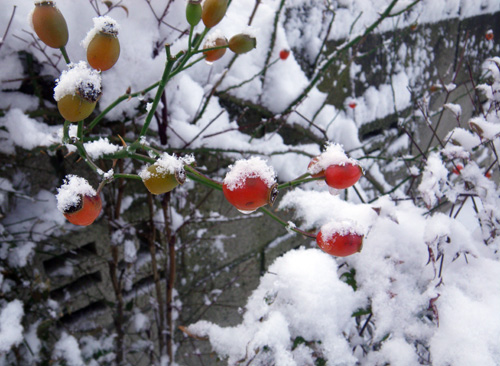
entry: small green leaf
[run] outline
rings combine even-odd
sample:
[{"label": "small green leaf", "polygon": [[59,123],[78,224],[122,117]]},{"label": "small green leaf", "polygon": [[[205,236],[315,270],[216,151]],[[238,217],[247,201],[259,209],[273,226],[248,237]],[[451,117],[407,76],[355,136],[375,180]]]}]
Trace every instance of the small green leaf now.
[{"label": "small green leaf", "polygon": [[355,273],[356,275],[355,269],[352,269],[348,272],[346,272],[341,275],[340,278],[342,280],[353,288],[354,291],[358,290],[357,289],[357,283],[355,279]]}]

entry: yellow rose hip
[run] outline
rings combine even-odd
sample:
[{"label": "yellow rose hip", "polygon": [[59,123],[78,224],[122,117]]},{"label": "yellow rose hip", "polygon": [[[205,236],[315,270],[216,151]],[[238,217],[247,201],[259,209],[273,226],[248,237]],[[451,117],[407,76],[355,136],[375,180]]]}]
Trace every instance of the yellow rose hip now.
[{"label": "yellow rose hip", "polygon": [[204,24],[207,28],[211,28],[218,24],[221,21],[225,14],[227,9],[227,0],[205,0],[203,4],[202,11],[202,19]]},{"label": "yellow rose hip", "polygon": [[59,112],[64,119],[71,122],[77,122],[86,118],[92,113],[101,95],[101,78],[99,73],[90,69],[83,60],[77,64],[68,64],[68,70],[64,70],[60,78],[56,80],[57,84],[54,90],[54,99],[56,100]]},{"label": "yellow rose hip", "polygon": [[40,1],[35,3],[35,7],[31,15],[32,26],[35,32],[42,42],[43,42],[48,46],[52,48],[60,48],[66,45],[68,41],[68,28],[63,15],[55,5],[54,1]]},{"label": "yellow rose hip", "polygon": [[110,69],[118,61],[120,53],[120,44],[118,38],[118,25],[113,19],[107,16],[93,18],[95,28],[91,29],[82,43],[87,52],[87,59],[90,66],[96,70],[105,71]]}]

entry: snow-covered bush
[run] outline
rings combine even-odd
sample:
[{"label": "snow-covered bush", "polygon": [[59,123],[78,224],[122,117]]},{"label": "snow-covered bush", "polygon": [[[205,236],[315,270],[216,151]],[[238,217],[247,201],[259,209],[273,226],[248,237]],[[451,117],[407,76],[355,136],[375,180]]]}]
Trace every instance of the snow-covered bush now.
[{"label": "snow-covered bush", "polygon": [[[7,0],[0,24],[7,26],[0,42],[0,125],[1,151],[0,209],[0,365],[31,364],[76,365],[183,365],[188,342],[194,359],[203,357],[198,347],[210,348],[230,365],[499,365],[500,299],[498,158],[500,58],[487,59],[480,76],[471,71],[467,79],[474,89],[464,106],[452,99],[462,61],[447,84],[433,67],[433,50],[427,43],[429,31],[416,34],[417,24],[500,11],[498,2],[414,0],[338,1],[231,1],[227,10],[225,0],[188,1],[188,25],[185,1],[57,1],[58,13],[51,2],[35,1],[36,6],[56,14],[58,30],[62,29],[61,13],[66,19],[70,39],[59,50],[46,47],[43,34],[34,35],[25,18],[34,20],[33,5]],[[205,313],[222,298],[226,290],[239,287],[238,276],[233,274],[222,289],[205,284],[248,256],[245,252],[228,265],[221,262],[230,255],[225,242],[233,236],[240,247],[249,244],[245,224],[232,236],[217,232],[217,226],[263,216],[268,219],[262,230],[281,225],[285,234],[255,248],[259,255],[289,239],[295,248],[282,249],[276,261],[267,267],[261,257],[261,281],[247,300],[240,324],[229,326],[205,318]],[[319,232],[330,245],[338,237],[363,239],[363,250],[351,256],[334,257],[318,249],[315,239]],[[95,37],[112,42],[112,61],[100,72],[85,65],[101,49]],[[222,51],[206,39],[242,39],[236,54],[222,52],[209,64],[202,62],[209,52]],[[94,318],[73,310],[69,301],[94,284],[97,292],[85,293]],[[201,292],[202,304],[185,317],[184,294]],[[379,51],[387,61],[366,72],[362,57]],[[479,45],[492,56],[500,51],[489,29]],[[225,198],[247,216],[229,210],[222,203],[202,205],[214,195]],[[106,242],[100,247],[91,242],[83,249],[74,242],[77,234]],[[81,273],[86,274],[73,292],[58,286]],[[84,215],[75,222],[101,229],[74,228],[62,215]],[[331,180],[348,165],[353,175],[338,185]],[[367,39],[383,32],[394,34],[373,47]],[[450,115],[457,124],[443,134],[441,119]],[[362,131],[375,120],[383,125],[375,136]],[[41,256],[49,256],[54,269],[39,271]],[[211,270],[204,279],[197,276],[204,265]],[[54,168],[52,174],[41,174],[49,161]],[[330,100],[333,92],[343,96],[341,102]],[[194,255],[198,263],[186,269]],[[63,318],[77,319],[72,327]],[[445,99],[436,103],[436,92]]]}]

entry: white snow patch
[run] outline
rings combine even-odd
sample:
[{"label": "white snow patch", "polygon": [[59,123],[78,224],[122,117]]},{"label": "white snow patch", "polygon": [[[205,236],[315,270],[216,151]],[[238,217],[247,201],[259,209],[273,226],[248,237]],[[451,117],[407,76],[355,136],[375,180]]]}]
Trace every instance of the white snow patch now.
[{"label": "white snow patch", "polygon": [[94,189],[88,182],[86,179],[75,175],[67,175],[62,186],[58,188],[58,192],[56,196],[57,202],[57,207],[59,211],[63,213],[72,207],[76,207],[80,204],[82,196],[87,196],[94,197],[97,193]]}]

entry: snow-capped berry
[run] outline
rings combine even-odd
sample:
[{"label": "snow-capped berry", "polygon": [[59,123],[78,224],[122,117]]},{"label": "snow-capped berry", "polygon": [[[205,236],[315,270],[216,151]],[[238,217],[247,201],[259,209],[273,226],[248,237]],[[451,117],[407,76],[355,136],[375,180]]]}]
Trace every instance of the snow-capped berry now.
[{"label": "snow-capped berry", "polygon": [[238,34],[232,37],[229,41],[229,49],[233,52],[237,54],[241,54],[246,53],[256,48],[256,38],[250,35],[241,33],[243,34]]},{"label": "snow-capped berry", "polygon": [[317,243],[320,248],[327,253],[336,256],[343,257],[351,255],[361,251],[363,243],[364,236],[361,230],[350,222],[346,221],[344,222],[332,222],[322,226],[316,238]]},{"label": "snow-capped berry", "polygon": [[189,0],[186,7],[186,19],[188,23],[189,23],[191,27],[195,27],[200,21],[201,19],[202,11],[201,0]]},{"label": "snow-capped berry", "polygon": [[56,6],[54,1],[39,1],[35,3],[35,7],[31,14],[31,22],[34,30],[40,40],[50,47],[55,48],[60,48],[66,45],[68,41],[68,28],[64,17]]},{"label": "snow-capped berry", "polygon": [[489,29],[491,30],[488,30],[485,34],[485,38],[489,41],[493,40],[494,36],[493,30]]},{"label": "snow-capped berry", "polygon": [[58,209],[63,213],[67,220],[73,224],[81,226],[87,226],[91,224],[96,220],[100,213],[102,208],[102,201],[99,195],[85,179],[74,175],[67,176],[63,185],[58,189],[58,193],[56,196]]},{"label": "snow-capped berry", "polygon": [[325,171],[325,178],[327,185],[333,188],[338,189],[344,189],[348,188],[352,186],[359,180],[362,175],[362,170],[360,166],[356,164],[348,163],[337,165],[332,165],[328,167]]},{"label": "snow-capped berry", "polygon": [[355,109],[357,105],[357,103],[355,102],[350,102],[348,105],[351,109]]},{"label": "snow-capped berry", "polygon": [[267,165],[265,161],[257,157],[246,160],[238,160],[234,165],[230,166],[230,170],[227,174],[223,182],[223,192],[226,199],[236,208],[243,213],[250,213],[267,204],[272,205],[278,194],[275,171]]},{"label": "snow-capped berry", "polygon": [[285,60],[289,57],[290,53],[290,50],[286,49],[282,49],[279,54],[279,56],[281,60]]},{"label": "snow-capped berry", "polygon": [[[203,48],[207,49],[224,46],[228,45],[227,39],[223,36],[221,32],[215,32],[208,37],[207,38]],[[211,63],[223,57],[226,52],[227,48],[222,48],[218,49],[212,50],[202,52],[204,53],[206,61]]]},{"label": "snow-capped berry", "polygon": [[143,169],[139,174],[142,179],[145,186],[151,193],[156,195],[168,192],[172,190],[180,184],[181,185],[186,181],[186,175],[184,165],[188,164],[192,161],[192,157],[180,158],[164,153],[154,164]]},{"label": "snow-capped berry", "polygon": [[82,45],[86,48],[87,54],[87,60],[91,67],[97,70],[105,71],[111,68],[118,60],[120,53],[120,44],[118,38],[118,23],[108,16],[102,16],[100,17],[93,18],[94,26],[87,34],[86,38],[82,41]]},{"label": "snow-capped berry", "polygon": [[218,24],[221,21],[225,14],[227,9],[227,5],[228,1],[226,0],[205,0],[202,6],[202,14],[201,16],[204,24],[207,28],[211,28]]},{"label": "snow-capped berry", "polygon": [[64,212],[64,215],[68,221],[75,225],[83,226],[87,226],[91,224],[96,220],[100,213],[102,209],[102,203],[101,199],[99,195],[93,196],[89,196],[85,195],[80,197],[81,204],[73,208],[68,211]]},{"label": "snow-capped berry", "polygon": [[165,171],[158,164],[154,164],[146,168],[147,174],[144,170],[140,177],[148,176],[143,178],[143,182],[146,187],[151,193],[156,195],[168,192],[172,190],[177,186],[185,182],[185,174],[184,170],[175,171],[174,173],[169,173]]},{"label": "snow-capped berry", "polygon": [[[338,182],[344,175],[348,180],[351,173],[354,176],[359,175],[355,181],[357,181],[362,174],[362,170],[357,160],[348,157],[345,153],[341,145],[332,143],[328,143],[323,153],[318,156],[313,158],[309,164],[307,171],[312,177],[326,177],[326,172],[329,167],[346,166],[348,167],[346,169],[330,168],[329,179],[326,180],[328,185],[333,188],[340,189],[344,188],[336,188],[346,184],[341,184]],[[340,171],[345,171],[340,177],[337,176]],[[357,169],[352,169],[353,165]]]},{"label": "snow-capped berry", "polygon": [[85,62],[82,61],[77,64],[68,64],[68,70],[64,71],[58,80],[56,80],[57,85],[54,89],[54,96],[60,113],[67,121],[76,122],[87,118],[93,111],[97,102],[101,95],[101,78],[98,72],[90,69]]}]

